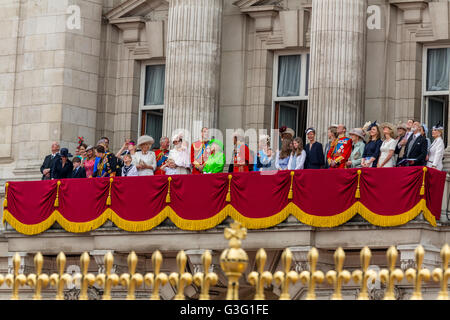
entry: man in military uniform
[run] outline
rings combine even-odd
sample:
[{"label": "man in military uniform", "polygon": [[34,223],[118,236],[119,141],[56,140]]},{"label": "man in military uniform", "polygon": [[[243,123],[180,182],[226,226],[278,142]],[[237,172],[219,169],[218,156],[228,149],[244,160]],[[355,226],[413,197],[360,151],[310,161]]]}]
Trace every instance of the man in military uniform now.
[{"label": "man in military uniform", "polygon": [[201,174],[210,154],[210,149],[208,148],[209,144],[209,132],[208,128],[204,127],[201,132],[201,140],[194,142],[191,146],[191,154],[192,174]]}]

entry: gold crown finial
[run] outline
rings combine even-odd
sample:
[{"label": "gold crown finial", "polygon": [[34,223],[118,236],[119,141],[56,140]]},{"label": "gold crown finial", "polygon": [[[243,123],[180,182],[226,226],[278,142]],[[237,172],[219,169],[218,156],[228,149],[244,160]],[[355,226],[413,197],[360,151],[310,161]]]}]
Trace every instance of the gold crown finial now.
[{"label": "gold crown finial", "polygon": [[144,278],[145,284],[150,285],[148,286],[153,286],[153,291],[150,297],[151,300],[160,300],[159,291],[160,286],[164,286],[168,281],[168,276],[164,273],[160,273],[160,268],[162,264],[163,259],[162,255],[158,249],[152,255],[152,261],[154,272],[152,273],[147,273]]},{"label": "gold crown finial", "polygon": [[109,252],[105,254],[104,258],[105,272],[97,275],[96,280],[99,285],[104,287],[104,292],[101,300],[111,300],[111,290],[113,286],[117,286],[119,282],[119,276],[112,271],[114,260],[113,253]]},{"label": "gold crown finial", "polygon": [[447,285],[450,278],[450,270],[449,266],[450,254],[450,246],[446,243],[442,248],[440,254],[442,262],[442,268],[435,269],[432,273],[433,281],[440,282],[441,288],[438,295],[437,300],[449,300]]},{"label": "gold crown finial", "polygon": [[367,284],[370,280],[373,284],[376,281],[377,273],[373,270],[368,270],[370,263],[371,257],[372,255],[370,249],[366,246],[361,250],[360,255],[361,266],[362,270],[356,270],[352,273],[352,277],[355,283],[361,283],[361,287],[359,295],[357,300],[369,300]]},{"label": "gold crown finial", "polygon": [[264,271],[265,264],[267,259],[267,255],[264,249],[262,248],[257,251],[256,257],[256,261],[257,271],[251,272],[248,276],[248,281],[251,285],[255,287],[255,295],[254,300],[265,300],[264,289],[265,284],[270,285],[272,281],[272,274],[268,271]]},{"label": "gold crown finial", "polygon": [[231,224],[231,228],[226,228],[224,234],[225,238],[229,241],[229,248],[223,251],[220,257],[220,266],[228,278],[227,300],[239,300],[239,279],[247,267],[248,263],[248,255],[241,247],[241,239],[245,239],[247,230],[241,227],[240,223],[235,221]]},{"label": "gold crown finial", "polygon": [[416,265],[416,269],[410,268],[405,273],[407,280],[414,283],[414,291],[411,297],[411,300],[422,300],[421,285],[423,281],[428,281],[431,275],[430,270],[422,268],[423,261],[425,253],[425,251],[422,245],[419,245],[415,250]]},{"label": "gold crown finial", "polygon": [[400,268],[395,268],[396,261],[398,256],[398,250],[392,245],[387,251],[388,269],[382,269],[380,272],[380,278],[381,282],[386,284],[387,288],[385,293],[384,300],[395,300],[394,287],[395,281],[400,282],[403,278],[403,272]]},{"label": "gold crown finial", "polygon": [[128,256],[127,260],[128,266],[128,272],[130,273],[125,273],[120,276],[120,282],[123,287],[128,288],[128,292],[126,298],[128,300],[135,300],[135,289],[142,285],[144,278],[140,273],[136,273],[136,269],[138,261],[138,257],[133,250]]},{"label": "gold crown finial", "polygon": [[297,272],[290,270],[293,257],[291,250],[287,247],[283,252],[281,258],[282,265],[283,271],[277,271],[274,275],[274,279],[277,285],[281,286],[281,292],[279,300],[290,300],[289,287],[291,283],[294,284],[298,281],[299,277]]},{"label": "gold crown finial", "polygon": [[335,290],[332,296],[331,300],[342,300],[342,295],[341,291],[342,287],[342,283],[347,283],[351,278],[351,274],[347,270],[343,270],[343,267],[345,259],[345,251],[340,247],[335,251],[334,256],[335,266],[336,270],[331,270],[327,272],[326,277],[329,284],[334,284],[334,288]]},{"label": "gold crown finial", "polygon": [[319,254],[317,249],[313,247],[308,254],[308,259],[310,267],[310,271],[304,271],[300,273],[300,279],[303,284],[308,284],[308,290],[306,300],[315,300],[316,296],[315,291],[316,283],[322,283],[325,277],[324,273],[320,270],[316,270],[317,261],[318,261]]},{"label": "gold crown finial", "polygon": [[203,268],[204,272],[199,272],[194,275],[193,279],[195,284],[201,288],[201,292],[198,300],[210,300],[209,291],[210,286],[214,286],[218,282],[218,278],[217,274],[213,272],[208,272],[212,262],[212,256],[210,251],[206,250],[202,255],[202,260]]},{"label": "gold crown finial", "polygon": [[41,290],[47,286],[49,282],[49,278],[47,274],[43,273],[41,273],[43,265],[44,260],[42,254],[39,252],[35,255],[34,260],[36,274],[29,274],[27,278],[27,282],[30,287],[34,287],[35,289],[35,293],[33,296],[33,300],[41,300],[42,298],[41,294]]},{"label": "gold crown finial", "polygon": [[193,279],[191,273],[185,272],[187,261],[187,256],[183,250],[178,253],[176,258],[177,264],[179,271],[179,273],[174,272],[169,275],[169,281],[173,286],[177,288],[177,293],[174,298],[174,300],[185,300],[184,289],[191,284]]},{"label": "gold crown finial", "polygon": [[19,287],[25,285],[27,279],[25,275],[23,274],[19,274],[21,259],[20,255],[17,252],[13,257],[13,273],[9,274],[5,277],[5,281],[8,286],[13,288],[13,292],[11,298],[11,300],[18,300],[19,298]]},{"label": "gold crown finial", "polygon": [[64,300],[64,288],[68,283],[72,282],[72,278],[69,274],[65,273],[66,257],[64,253],[60,252],[57,256],[56,261],[59,274],[55,273],[51,275],[49,279],[50,281],[50,285],[51,285],[57,288],[57,293],[55,299],[58,300]]},{"label": "gold crown finial", "polygon": [[73,279],[74,283],[80,283],[81,287],[79,298],[79,300],[88,300],[88,296],[87,291],[89,286],[93,286],[95,282],[96,277],[92,274],[88,272],[89,265],[90,259],[89,255],[86,251],[81,255],[80,259],[81,273],[77,273],[74,277]]}]

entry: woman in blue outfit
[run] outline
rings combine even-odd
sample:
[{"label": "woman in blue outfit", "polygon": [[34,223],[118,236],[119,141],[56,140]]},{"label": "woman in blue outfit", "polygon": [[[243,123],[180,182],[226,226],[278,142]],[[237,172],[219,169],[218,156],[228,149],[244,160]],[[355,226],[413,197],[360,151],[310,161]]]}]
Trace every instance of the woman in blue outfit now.
[{"label": "woman in blue outfit", "polygon": [[380,155],[380,149],[383,142],[381,139],[381,133],[380,129],[376,121],[370,125],[367,129],[369,133],[369,141],[365,146],[361,164],[362,167],[377,167],[377,163]]},{"label": "woman in blue outfit", "polygon": [[281,150],[277,151],[276,156],[275,164],[276,170],[287,170],[290,158],[290,155],[292,151],[291,147],[292,141],[291,139],[283,139],[282,141]]},{"label": "woman in blue outfit", "polygon": [[306,159],[304,169],[320,169],[325,165],[324,157],[323,148],[322,144],[316,141],[316,133],[314,128],[310,128],[306,130],[306,135],[309,142],[305,145]]},{"label": "woman in blue outfit", "polygon": [[256,159],[254,166],[254,171],[260,171],[258,172],[266,171],[275,170],[274,161],[272,151],[270,147],[270,137],[267,135],[262,135],[260,138],[259,142],[259,146]]}]

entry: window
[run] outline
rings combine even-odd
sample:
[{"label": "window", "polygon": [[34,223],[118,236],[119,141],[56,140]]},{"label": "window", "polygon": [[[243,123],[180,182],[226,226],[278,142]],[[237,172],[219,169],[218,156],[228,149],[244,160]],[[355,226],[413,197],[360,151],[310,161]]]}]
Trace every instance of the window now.
[{"label": "window", "polygon": [[141,79],[140,116],[140,135],[149,135],[153,137],[155,141],[153,148],[160,148],[159,141],[162,135],[163,114],[164,108],[165,69],[165,64],[144,64],[142,67]]},{"label": "window", "polygon": [[273,100],[272,126],[275,130],[285,125],[295,130],[297,136],[302,137],[305,141],[305,135],[307,116],[307,110],[309,71],[309,53],[297,54],[299,53],[289,54],[280,53],[275,55],[274,65]]},{"label": "window", "polygon": [[422,119],[427,125],[428,129],[428,138],[432,139],[431,132],[431,128],[438,123],[444,125],[445,130],[443,138],[447,146],[448,120],[449,86],[450,62],[450,48],[442,47],[430,47],[424,49],[424,62],[423,87],[423,102]]}]

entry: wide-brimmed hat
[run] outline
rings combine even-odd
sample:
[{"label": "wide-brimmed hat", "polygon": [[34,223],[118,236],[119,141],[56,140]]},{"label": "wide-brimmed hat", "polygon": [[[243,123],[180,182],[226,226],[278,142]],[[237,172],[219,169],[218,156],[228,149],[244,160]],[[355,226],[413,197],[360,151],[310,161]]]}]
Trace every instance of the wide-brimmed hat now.
[{"label": "wide-brimmed hat", "polygon": [[407,127],[405,123],[399,122],[401,123],[399,123],[396,125],[397,129],[402,129],[406,131],[407,131]]},{"label": "wide-brimmed hat", "polygon": [[86,152],[90,150],[93,150],[94,148],[94,146],[90,145],[86,148]]},{"label": "wide-brimmed hat", "polygon": [[364,131],[360,128],[355,128],[349,132],[350,135],[354,135],[358,136],[362,139],[365,139],[365,135]]},{"label": "wide-brimmed hat", "polygon": [[142,146],[140,145],[148,143],[152,145],[154,144],[154,140],[151,136],[145,135],[139,137],[137,142],[137,146]]},{"label": "wide-brimmed hat", "polygon": [[73,155],[69,153],[68,149],[66,148],[61,148],[59,153],[61,157],[72,157]]},{"label": "wide-brimmed hat", "polygon": [[395,138],[397,134],[396,129],[396,128],[393,124],[388,122],[385,122],[381,124],[380,127],[382,130],[387,127],[388,128],[392,131],[393,138]]},{"label": "wide-brimmed hat", "polygon": [[433,125],[432,130],[435,130],[444,131],[444,127],[442,126],[440,122],[438,122],[434,127]]}]

